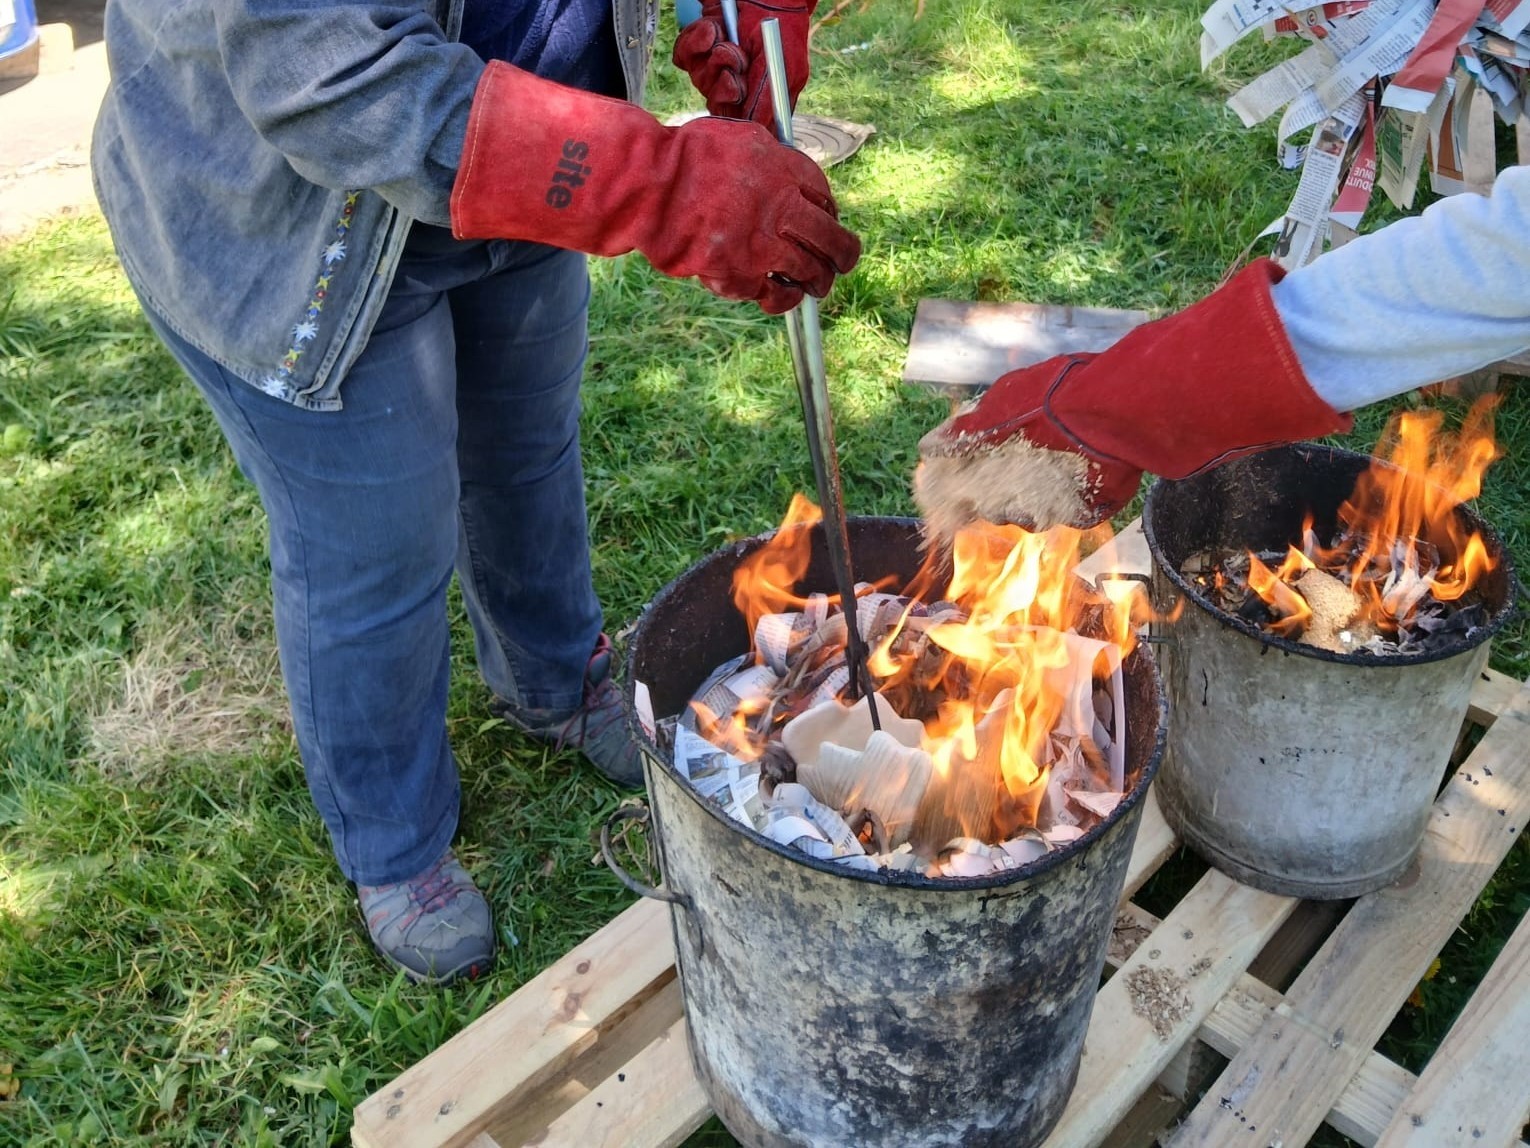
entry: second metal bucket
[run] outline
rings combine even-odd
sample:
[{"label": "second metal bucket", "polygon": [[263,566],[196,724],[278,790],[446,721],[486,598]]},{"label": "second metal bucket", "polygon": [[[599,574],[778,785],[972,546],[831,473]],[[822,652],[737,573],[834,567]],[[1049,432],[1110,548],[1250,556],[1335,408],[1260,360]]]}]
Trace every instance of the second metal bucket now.
[{"label": "second metal bucket", "polygon": [[1427,656],[1376,657],[1357,653],[1337,654],[1274,636],[1216,606],[1180,571],[1192,554],[1215,549],[1277,549],[1301,535],[1304,512],[1311,510],[1323,535],[1370,458],[1353,452],[1302,445],[1263,452],[1186,480],[1158,482],[1147,497],[1142,520],[1153,559],[1154,590],[1161,604],[1182,595],[1185,607],[1172,628],[1165,670],[1170,704],[1170,744],[1156,790],[1164,815],[1183,840],[1218,868],[1255,888],[1302,898],[1343,899],[1373,891],[1403,875],[1418,848],[1474,685],[1488,658],[1487,640],[1512,611],[1515,587],[1507,555],[1497,536],[1470,510],[1456,509],[1484,537],[1498,564],[1480,589],[1491,608],[1488,622],[1449,648]]},{"label": "second metal bucket", "polygon": [[[1081,838],[1021,868],[983,878],[935,881],[921,875],[854,871],[789,849],[730,819],[680,777],[646,731],[640,730],[654,831],[673,922],[676,956],[694,1065],[713,1108],[736,1138],[756,1148],[919,1148],[925,1146],[1025,1148],[1040,1142],[1061,1115],[1071,1091],[1147,788],[1163,750],[1163,703],[1154,663],[1144,648],[1125,661],[1130,792],[1113,813]],[[713,554],[667,587],[644,613],[631,642],[628,679],[647,687],[656,715],[678,713],[711,668],[749,649],[748,629],[731,602],[731,577],[741,558],[766,540],[758,537]],[[919,565],[919,525],[911,520],[859,518],[850,521],[850,543],[860,577],[908,582]],[[829,585],[821,531],[816,532],[806,586]]]}]

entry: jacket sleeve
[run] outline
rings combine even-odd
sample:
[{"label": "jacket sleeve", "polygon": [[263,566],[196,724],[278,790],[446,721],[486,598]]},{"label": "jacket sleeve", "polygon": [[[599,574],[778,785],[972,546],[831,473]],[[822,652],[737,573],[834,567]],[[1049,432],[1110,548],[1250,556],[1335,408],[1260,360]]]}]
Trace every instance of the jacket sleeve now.
[{"label": "jacket sleeve", "polygon": [[1341,412],[1482,367],[1530,348],[1530,166],[1516,166],[1501,172],[1490,196],[1463,194],[1437,201],[1418,216],[1402,219],[1326,254],[1288,276],[1273,288],[1275,302],[1299,359],[1316,392]]},{"label": "jacket sleeve", "polygon": [[411,217],[442,225],[449,223],[448,199],[457,168],[472,97],[484,64],[470,48],[449,41],[435,18],[429,0],[381,0],[371,3],[312,0],[212,0],[223,67],[237,103],[259,135],[283,154],[297,172],[312,183],[335,189],[367,188],[377,192]]}]

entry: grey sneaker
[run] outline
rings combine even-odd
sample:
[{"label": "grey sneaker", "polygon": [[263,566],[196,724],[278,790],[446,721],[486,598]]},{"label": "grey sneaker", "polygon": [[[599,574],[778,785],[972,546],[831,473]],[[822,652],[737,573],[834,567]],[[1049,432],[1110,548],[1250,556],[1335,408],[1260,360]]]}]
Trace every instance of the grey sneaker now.
[{"label": "grey sneaker", "polygon": [[583,703],[571,713],[542,709],[516,709],[503,699],[495,698],[490,705],[491,711],[522,731],[559,749],[576,748],[607,778],[627,788],[641,788],[644,783],[641,752],[628,731],[626,701],[611,676],[612,649],[609,637],[602,632],[587,667]]},{"label": "grey sneaker", "polygon": [[359,900],[368,931],[379,953],[417,983],[446,984],[462,976],[472,979],[482,974],[492,962],[496,948],[490,905],[449,849],[433,866],[410,880],[384,885],[357,885]]}]

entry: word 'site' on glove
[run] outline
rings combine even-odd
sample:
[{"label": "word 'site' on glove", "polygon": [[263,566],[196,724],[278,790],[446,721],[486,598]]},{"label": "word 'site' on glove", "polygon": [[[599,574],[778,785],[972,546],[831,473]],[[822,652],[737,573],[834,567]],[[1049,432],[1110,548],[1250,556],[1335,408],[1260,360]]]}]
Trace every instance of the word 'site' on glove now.
[{"label": "word 'site' on glove", "polygon": [[820,297],[859,260],[860,240],[838,223],[836,206],[822,171],[807,156],[781,145],[756,123],[704,118],[671,129],[631,104],[556,84],[501,62],[488,63],[475,93],[449,210],[456,237],[528,240],[606,257],[639,250],[660,272],[679,278],[696,276],[707,289],[725,298],[756,301],[767,313],[784,313],[800,302],[804,291]]},{"label": "word 'site' on glove", "polygon": [[787,81],[792,108],[809,77],[808,40],[815,0],[738,0],[738,45],[728,41],[719,0],[703,0],[701,16],[686,26],[676,38],[672,56],[673,64],[688,74],[713,116],[752,120],[772,129],[773,119],[760,23],[773,17],[779,21]]},{"label": "word 'site' on glove", "polygon": [[1037,530],[1057,525],[1094,526],[1119,510],[1136,494],[1144,471],[1176,479],[1267,447],[1348,429],[1353,419],[1332,409],[1307,382],[1269,290],[1284,272],[1273,262],[1262,259],[1183,312],[1138,327],[1104,352],[1061,356],[1002,376],[978,399],[922,438],[914,493],[932,537],[946,542],[961,527],[975,521],[1010,522]]}]

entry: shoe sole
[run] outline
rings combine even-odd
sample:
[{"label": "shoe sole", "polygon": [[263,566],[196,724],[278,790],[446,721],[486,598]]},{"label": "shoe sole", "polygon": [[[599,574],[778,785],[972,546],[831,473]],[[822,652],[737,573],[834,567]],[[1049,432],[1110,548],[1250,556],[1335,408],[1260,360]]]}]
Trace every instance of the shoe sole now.
[{"label": "shoe sole", "polygon": [[481,960],[472,961],[441,974],[421,973],[396,958],[373,942],[371,947],[390,967],[402,972],[412,984],[438,987],[448,985],[460,979],[476,980],[491,968],[497,955],[497,950]]}]

